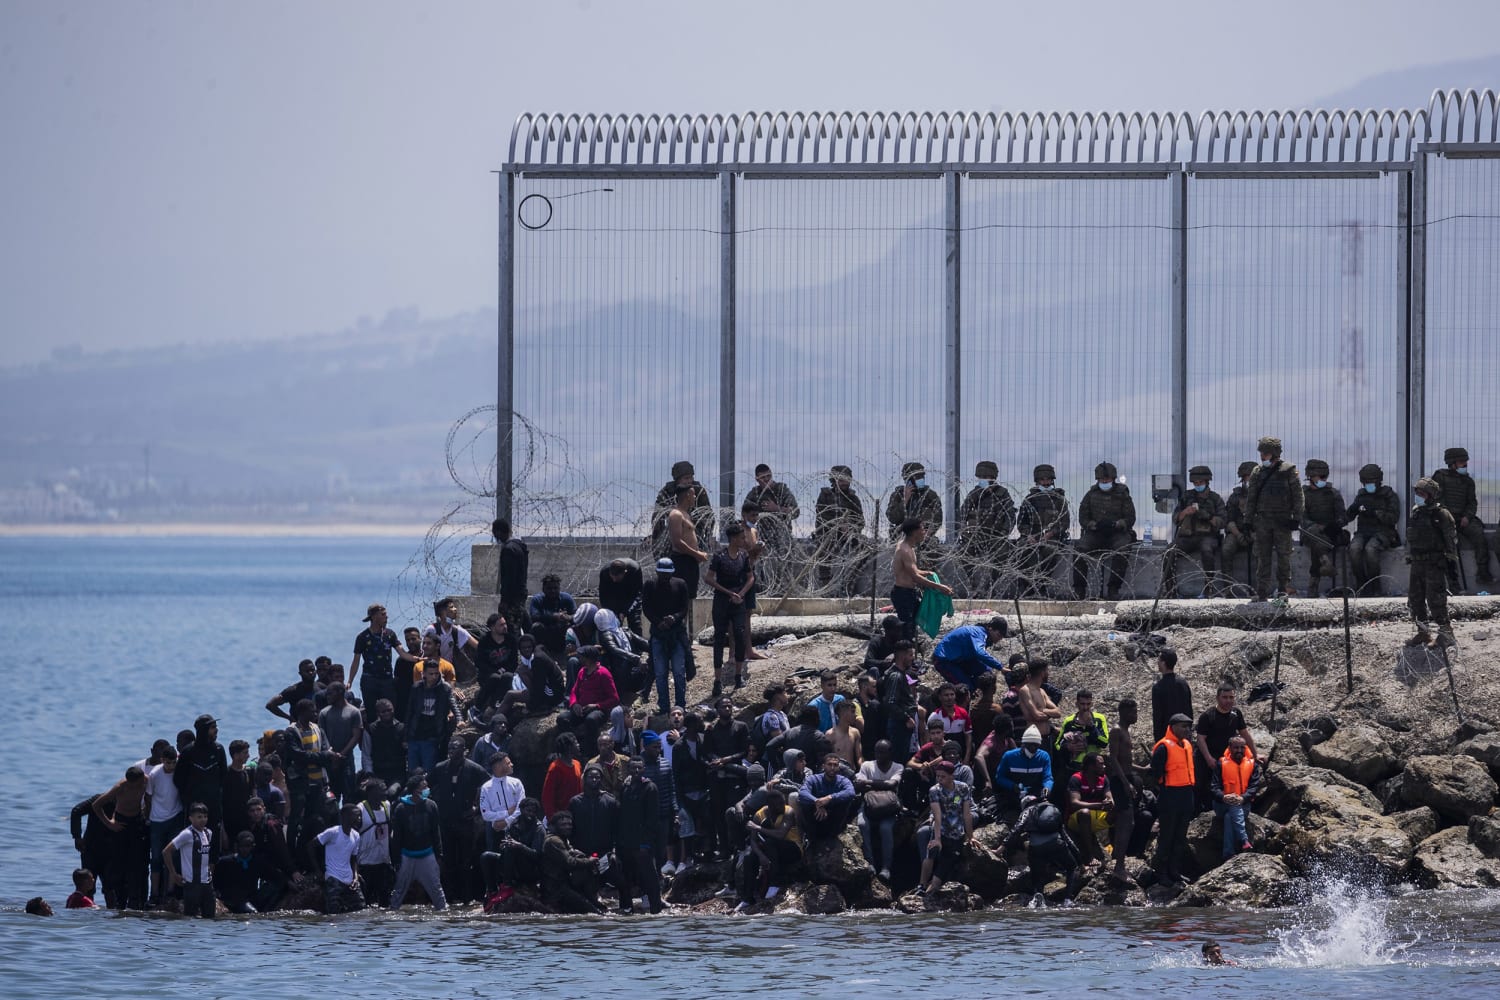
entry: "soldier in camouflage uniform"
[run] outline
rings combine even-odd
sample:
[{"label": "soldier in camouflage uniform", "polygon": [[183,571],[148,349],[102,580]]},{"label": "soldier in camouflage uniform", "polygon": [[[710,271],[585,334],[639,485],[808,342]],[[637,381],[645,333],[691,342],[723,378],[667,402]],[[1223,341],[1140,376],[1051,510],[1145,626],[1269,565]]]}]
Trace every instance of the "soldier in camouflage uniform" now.
[{"label": "soldier in camouflage uniform", "polygon": [[[1245,553],[1248,559],[1252,547],[1253,531],[1246,512],[1246,502],[1248,494],[1248,482],[1257,467],[1257,462],[1247,461],[1239,464],[1237,471],[1239,485],[1235,486],[1225,503],[1226,526],[1222,541],[1221,556],[1222,573],[1232,584],[1235,558],[1241,553]],[[1252,584],[1250,569],[1247,564],[1246,584]]]},{"label": "soldier in camouflage uniform", "polygon": [[1065,491],[1055,486],[1055,469],[1049,464],[1039,464],[1034,469],[1034,486],[1021,503],[1018,514],[1018,526],[1020,534],[1018,568],[1022,578],[1023,595],[1034,598],[1042,595],[1041,583],[1052,579],[1061,549],[1069,538],[1070,516]]},{"label": "soldier in camouflage uniform", "polygon": [[1127,486],[1117,481],[1118,475],[1116,466],[1104,461],[1095,468],[1096,484],[1087,491],[1078,508],[1078,515],[1081,531],[1076,550],[1073,572],[1075,599],[1081,600],[1087,597],[1089,558],[1105,554],[1105,582],[1108,600],[1118,600],[1127,566],[1127,552],[1136,541],[1133,529],[1136,518],[1136,511]]},{"label": "soldier in camouflage uniform", "polygon": [[1341,494],[1329,481],[1330,467],[1324,459],[1309,459],[1306,464],[1307,484],[1303,487],[1304,511],[1301,523],[1300,545],[1310,551],[1309,589],[1315,598],[1320,592],[1320,578],[1326,576],[1330,581],[1330,591],[1337,586],[1337,550],[1348,545],[1349,537],[1343,528],[1347,520],[1345,504]]},{"label": "soldier in camouflage uniform", "polygon": [[1247,487],[1245,509],[1253,531],[1256,597],[1264,602],[1271,593],[1272,563],[1273,549],[1276,557],[1275,572],[1278,590],[1288,596],[1295,596],[1295,591],[1290,587],[1292,530],[1300,525],[1304,509],[1304,499],[1296,467],[1281,460],[1282,444],[1278,438],[1264,437],[1258,443],[1261,464],[1254,472]]},{"label": "soldier in camouflage uniform", "polygon": [[672,479],[661,488],[655,500],[651,538],[654,551],[658,558],[671,555],[669,548],[670,544],[666,528],[668,515],[676,503],[676,491],[679,485],[689,485],[695,488],[696,493],[691,516],[698,535],[699,545],[710,552],[714,545],[716,525],[715,511],[706,488],[696,480],[693,464],[687,461],[678,461],[672,465]]},{"label": "soldier in camouflage uniform", "polygon": [[959,523],[961,556],[971,587],[971,596],[993,596],[994,583],[1006,560],[1009,534],[1016,524],[1016,508],[1007,488],[997,483],[998,467],[994,461],[981,461],[976,466],[975,475],[981,482],[966,496],[961,505]]},{"label": "soldier in camouflage uniform", "polygon": [[855,557],[864,545],[865,516],[861,499],[852,489],[852,470],[843,464],[831,467],[829,485],[820,490],[815,503],[815,523],[812,537],[820,582],[825,588],[833,584],[836,569],[838,574],[837,590],[846,596],[861,578],[859,569],[863,562]]},{"label": "soldier in camouflage uniform", "polygon": [[1494,583],[1490,568],[1490,551],[1484,532],[1484,525],[1477,516],[1477,492],[1468,469],[1469,455],[1465,448],[1453,447],[1444,450],[1445,469],[1436,470],[1431,477],[1440,487],[1442,504],[1453,517],[1460,540],[1474,549],[1476,566],[1476,582],[1481,583]]},{"label": "soldier in camouflage uniform", "polygon": [[1414,485],[1418,501],[1408,516],[1409,606],[1418,631],[1408,643],[1413,645],[1430,642],[1432,638],[1427,626],[1430,619],[1437,623],[1440,643],[1453,646],[1454,640],[1447,604],[1450,579],[1456,577],[1459,557],[1455,519],[1440,501],[1442,488],[1433,478],[1422,478]]},{"label": "soldier in camouflage uniform", "polygon": [[925,469],[921,463],[907,461],[902,468],[902,485],[894,489],[888,500],[885,513],[889,526],[889,539],[896,542],[902,537],[900,526],[908,517],[920,520],[927,526],[927,537],[920,549],[919,558],[933,559],[938,548],[937,535],[944,523],[944,510],[940,493],[927,484]]},{"label": "soldier in camouflage uniform", "polygon": [[1381,553],[1401,545],[1397,527],[1400,516],[1401,499],[1393,489],[1383,484],[1383,471],[1380,466],[1372,463],[1362,467],[1359,472],[1361,489],[1347,505],[1347,519],[1356,524],[1348,555],[1360,594],[1380,594]]},{"label": "soldier in camouflage uniform", "polygon": [[1181,558],[1195,556],[1201,565],[1206,583],[1215,575],[1220,548],[1220,533],[1227,523],[1226,504],[1222,497],[1210,488],[1212,473],[1209,467],[1200,465],[1188,470],[1191,488],[1179,503],[1172,517],[1176,530],[1172,545],[1166,551],[1163,562],[1163,589],[1168,598],[1177,598],[1177,572]]}]

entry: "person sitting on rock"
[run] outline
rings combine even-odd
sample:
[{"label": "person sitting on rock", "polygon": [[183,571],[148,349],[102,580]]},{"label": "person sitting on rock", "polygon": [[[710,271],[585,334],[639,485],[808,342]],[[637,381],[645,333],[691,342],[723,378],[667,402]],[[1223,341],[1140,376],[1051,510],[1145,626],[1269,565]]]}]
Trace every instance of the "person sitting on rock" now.
[{"label": "person sitting on rock", "polygon": [[783,756],[784,767],[773,775],[771,779],[772,785],[783,792],[783,795],[790,799],[797,796],[810,775],[806,765],[806,756],[802,750],[794,748],[786,750]]},{"label": "person sitting on rock", "polygon": [[948,760],[940,760],[934,766],[937,780],[928,793],[933,835],[928,843],[921,873],[919,892],[930,892],[940,888],[944,882],[951,880],[963,858],[965,848],[974,845],[973,801],[970,785],[955,780],[955,764]]},{"label": "person sitting on rock", "polygon": [[1263,768],[1242,737],[1233,736],[1212,774],[1212,791],[1215,813],[1221,817],[1223,825],[1223,856],[1226,860],[1240,852],[1254,849],[1245,825],[1263,774]]},{"label": "person sitting on rock", "polygon": [[790,868],[800,861],[802,854],[802,835],[794,811],[787,806],[785,797],[780,790],[774,789],[767,793],[765,805],[756,812],[747,824],[750,851],[744,864],[741,885],[741,901],[736,909],[743,912],[757,899],[774,900],[780,893],[779,883],[783,882]]},{"label": "person sitting on rock", "polygon": [[797,724],[781,735],[770,740],[765,747],[767,760],[774,762],[780,759],[786,767],[784,755],[788,749],[798,749],[811,760],[820,761],[833,750],[832,744],[821,728],[818,709],[810,704],[805,706],[799,714]]},{"label": "person sitting on rock", "polygon": [[543,875],[543,893],[545,901],[562,913],[580,914],[603,913],[605,908],[597,900],[597,876],[602,864],[607,867],[607,858],[593,859],[572,845],[573,821],[571,812],[564,810],[555,814],[549,821],[550,832],[544,841],[542,861]]},{"label": "person sitting on rock", "polygon": [[998,802],[1002,809],[1020,810],[1024,796],[1049,797],[1054,783],[1050,755],[1041,747],[1042,735],[1035,725],[1027,727],[1022,736],[1021,746],[1002,755],[995,773],[995,785]]},{"label": "person sitting on rock", "polygon": [[[1110,827],[1115,806],[1106,772],[1103,755],[1091,751],[1084,756],[1081,770],[1070,777],[1067,784],[1067,827],[1080,843],[1081,856],[1084,863],[1105,860],[1098,839],[1099,834]],[[1119,850],[1123,858],[1126,845],[1120,845]]]},{"label": "person sitting on rock", "polygon": [[497,839],[493,850],[484,852],[479,859],[486,887],[486,908],[493,908],[497,893],[508,896],[503,890],[525,889],[535,891],[538,883],[544,840],[541,803],[537,798],[525,797],[520,800],[519,815]]},{"label": "person sitting on rock", "polygon": [[1008,857],[1025,839],[1030,879],[1033,892],[1041,892],[1059,873],[1067,879],[1066,895],[1073,895],[1079,862],[1078,849],[1065,830],[1063,811],[1047,799],[1028,796],[1022,801],[1022,811],[1002,848]]},{"label": "person sitting on rock", "polygon": [[839,836],[852,817],[855,801],[855,793],[851,781],[841,773],[842,763],[837,755],[830,752],[823,757],[821,772],[809,775],[799,793],[799,814],[797,824],[809,841]]}]

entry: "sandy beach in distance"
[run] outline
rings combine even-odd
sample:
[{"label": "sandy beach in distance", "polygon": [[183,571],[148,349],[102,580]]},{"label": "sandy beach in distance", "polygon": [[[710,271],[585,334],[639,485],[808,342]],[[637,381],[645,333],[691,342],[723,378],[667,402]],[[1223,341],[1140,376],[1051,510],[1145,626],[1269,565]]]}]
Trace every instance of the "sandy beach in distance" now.
[{"label": "sandy beach in distance", "polygon": [[354,537],[421,538],[430,530],[431,524],[318,524],[215,523],[163,522],[158,523],[60,524],[0,524],[0,537],[253,537]]}]

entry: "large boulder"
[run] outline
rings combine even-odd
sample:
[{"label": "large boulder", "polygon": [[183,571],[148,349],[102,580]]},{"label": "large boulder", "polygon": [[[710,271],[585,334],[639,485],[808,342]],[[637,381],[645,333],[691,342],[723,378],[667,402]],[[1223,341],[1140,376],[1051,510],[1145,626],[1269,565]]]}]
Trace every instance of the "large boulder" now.
[{"label": "large boulder", "polygon": [[862,897],[876,874],[863,855],[861,837],[855,824],[850,823],[837,838],[823,838],[814,842],[808,850],[805,859],[808,872],[813,882],[837,885],[846,900]]},{"label": "large boulder", "polygon": [[1481,733],[1464,742],[1456,748],[1456,753],[1473,758],[1486,765],[1492,776],[1500,780],[1500,734],[1488,733]]},{"label": "large boulder", "polygon": [[983,897],[992,900],[1004,895],[1007,890],[1009,867],[1004,854],[1003,845],[1010,829],[1009,824],[995,823],[977,830],[975,834],[975,846],[967,851],[957,874],[957,878]]},{"label": "large boulder", "polygon": [[1486,814],[1493,805],[1497,792],[1497,785],[1485,766],[1472,756],[1418,756],[1409,761],[1403,773],[1402,794],[1406,801],[1429,806],[1448,821],[1464,823],[1472,816]]},{"label": "large boulder", "polygon": [[1488,815],[1471,817],[1467,825],[1469,841],[1488,858],[1500,859],[1500,816]]},{"label": "large boulder", "polygon": [[1433,810],[1425,805],[1392,814],[1390,818],[1396,822],[1407,835],[1414,847],[1437,832],[1440,826],[1439,818]]},{"label": "large boulder", "polygon": [[[1213,870],[1223,863],[1223,820],[1213,811],[1198,814],[1190,824],[1187,835],[1190,858],[1184,868],[1184,873],[1195,877]],[[1246,826],[1251,841],[1257,848],[1273,853],[1279,853],[1284,843],[1284,831],[1281,825],[1262,816],[1252,813],[1247,817]]]},{"label": "large boulder", "polygon": [[664,897],[667,902],[679,905],[697,906],[714,898],[725,884],[730,873],[728,863],[697,865],[688,871],[672,876]]},{"label": "large boulder", "polygon": [[873,879],[864,893],[847,901],[852,909],[862,910],[875,909],[888,909],[894,904],[894,897],[888,884],[879,879]]},{"label": "large boulder", "polygon": [[1414,881],[1426,888],[1440,889],[1455,888],[1500,888],[1500,860],[1488,857],[1470,841],[1467,828],[1451,827],[1428,838],[1418,846],[1412,864],[1412,874]]},{"label": "large boulder", "polygon": [[1266,817],[1285,826],[1282,836],[1284,860],[1300,875],[1315,867],[1331,868],[1361,878],[1373,877],[1390,883],[1403,875],[1413,847],[1407,835],[1394,820],[1382,814],[1380,802],[1366,788],[1329,770],[1314,768],[1286,768],[1271,771],[1258,807],[1264,810]]},{"label": "large boulder", "polygon": [[1194,907],[1234,905],[1253,907],[1273,907],[1288,904],[1295,896],[1296,880],[1291,870],[1281,858],[1266,854],[1244,853],[1230,859],[1186,888],[1173,902],[1173,906]]},{"label": "large boulder", "polygon": [[529,794],[539,796],[548,758],[553,753],[555,741],[559,731],[556,713],[550,713],[524,718],[512,729],[510,752],[515,764],[516,775],[526,786]]},{"label": "large boulder", "polygon": [[1370,786],[1399,772],[1402,766],[1391,748],[1374,727],[1363,724],[1354,724],[1339,728],[1326,740],[1307,746],[1306,755],[1310,764],[1334,771],[1362,785]]},{"label": "large boulder", "polygon": [[966,912],[985,909],[985,901],[961,882],[946,882],[938,889],[922,894],[912,891],[895,902],[896,908],[905,913],[944,912]]},{"label": "large boulder", "polygon": [[847,907],[846,900],[836,885],[830,884],[811,883],[797,888],[791,895],[797,907],[807,914],[827,915],[843,912]]}]

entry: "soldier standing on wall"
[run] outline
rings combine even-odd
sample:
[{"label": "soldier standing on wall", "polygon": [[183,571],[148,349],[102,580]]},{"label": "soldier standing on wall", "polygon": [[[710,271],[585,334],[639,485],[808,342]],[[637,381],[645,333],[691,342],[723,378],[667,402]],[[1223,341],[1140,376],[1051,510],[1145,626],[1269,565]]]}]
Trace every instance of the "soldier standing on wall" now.
[{"label": "soldier standing on wall", "polygon": [[1034,469],[1034,486],[1023,500],[1018,513],[1018,526],[1020,534],[1019,563],[1024,596],[1035,598],[1042,593],[1041,583],[1052,579],[1061,550],[1068,540],[1071,520],[1065,491],[1055,486],[1056,472],[1051,464],[1039,464]]},{"label": "soldier standing on wall", "polygon": [[1096,483],[1086,493],[1079,506],[1078,513],[1081,530],[1073,572],[1075,599],[1082,600],[1087,597],[1088,559],[1096,554],[1105,553],[1106,588],[1109,601],[1118,600],[1128,561],[1125,553],[1135,542],[1134,527],[1136,512],[1127,485],[1117,482],[1117,469],[1112,463],[1104,462],[1095,467]]},{"label": "soldier standing on wall", "polygon": [[1397,527],[1399,521],[1401,501],[1397,493],[1383,483],[1383,470],[1377,464],[1367,464],[1359,470],[1361,489],[1347,505],[1346,517],[1355,523],[1355,531],[1349,547],[1349,558],[1359,593],[1365,595],[1367,591],[1380,595],[1381,557],[1383,552],[1401,545]]},{"label": "soldier standing on wall", "polygon": [[1440,487],[1442,505],[1453,517],[1459,538],[1475,550],[1476,583],[1491,584],[1495,581],[1489,567],[1489,548],[1484,532],[1484,525],[1477,516],[1477,491],[1468,469],[1469,455],[1464,447],[1452,447],[1443,451],[1446,468],[1436,470],[1431,477]]},{"label": "soldier standing on wall", "polygon": [[850,564],[862,545],[866,524],[861,498],[852,490],[852,470],[847,465],[835,465],[830,469],[828,486],[821,489],[816,500],[813,540],[820,584],[827,587],[833,584],[836,569],[839,578],[836,585],[836,591],[847,596],[854,589],[852,585],[859,577],[859,566]]},{"label": "soldier standing on wall", "polygon": [[755,592],[787,593],[786,581],[781,575],[782,565],[792,546],[793,523],[801,512],[796,497],[787,485],[775,480],[770,466],[763,463],[755,467],[755,485],[747,493],[742,508],[752,508],[759,513],[753,527],[761,550],[753,555],[757,562]]},{"label": "soldier standing on wall", "polygon": [[1457,575],[1458,557],[1456,521],[1440,501],[1441,487],[1433,478],[1421,478],[1414,484],[1417,501],[1408,518],[1409,606],[1418,631],[1407,643],[1412,646],[1429,642],[1432,638],[1427,626],[1429,619],[1437,621],[1440,644],[1451,646],[1455,642],[1448,613],[1447,600],[1450,579]]},{"label": "soldier standing on wall", "polygon": [[1329,577],[1331,590],[1337,586],[1337,549],[1347,546],[1349,539],[1343,527],[1347,520],[1346,508],[1341,493],[1327,480],[1331,469],[1324,459],[1309,459],[1306,464],[1307,485],[1303,487],[1304,513],[1301,523],[1300,545],[1310,550],[1309,589],[1314,597],[1320,596],[1320,577]]},{"label": "soldier standing on wall", "polygon": [[[1233,573],[1235,556],[1245,552],[1248,560],[1252,545],[1253,532],[1246,510],[1249,480],[1258,465],[1252,461],[1244,461],[1238,466],[1237,473],[1239,485],[1235,486],[1225,503],[1226,524],[1222,542],[1221,557],[1222,572],[1231,586],[1234,581]],[[1247,564],[1246,584],[1252,584],[1250,568]]]},{"label": "soldier standing on wall", "polygon": [[1253,528],[1256,599],[1264,602],[1271,593],[1272,553],[1274,548],[1276,560],[1276,578],[1278,592],[1287,596],[1296,596],[1290,585],[1291,563],[1291,532],[1303,519],[1304,499],[1296,466],[1281,461],[1282,444],[1279,438],[1263,437],[1258,443],[1261,464],[1252,476],[1247,488],[1246,512]]},{"label": "soldier standing on wall", "polygon": [[1016,508],[1007,488],[997,483],[998,467],[994,461],[982,461],[976,464],[975,475],[981,481],[965,498],[961,504],[959,523],[961,556],[969,581],[972,597],[994,596],[994,585],[1007,553],[1009,534],[1016,524]]},{"label": "soldier standing on wall", "polygon": [[1206,582],[1215,574],[1220,548],[1220,533],[1227,521],[1225,500],[1210,488],[1212,473],[1208,466],[1199,465],[1189,470],[1189,479],[1192,487],[1180,501],[1172,517],[1176,528],[1174,539],[1164,556],[1163,589],[1168,598],[1177,597],[1177,571],[1180,560],[1187,556],[1196,557],[1200,562]]}]

